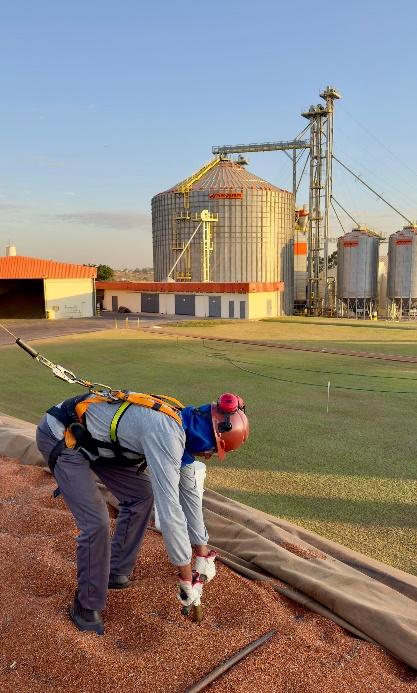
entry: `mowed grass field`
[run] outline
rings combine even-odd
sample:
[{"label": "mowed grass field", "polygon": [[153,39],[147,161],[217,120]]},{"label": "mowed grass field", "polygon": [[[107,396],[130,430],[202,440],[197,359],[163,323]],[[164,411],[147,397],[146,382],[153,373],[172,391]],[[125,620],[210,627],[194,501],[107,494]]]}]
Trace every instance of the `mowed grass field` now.
[{"label": "mowed grass field", "polygon": [[[252,434],[246,446],[223,461],[208,462],[208,486],[221,493],[310,529],[344,545],[417,575],[417,364],[404,363],[192,339],[122,329],[33,343],[46,357],[75,371],[78,375],[118,387],[170,394],[191,405],[209,401],[223,391],[236,391],[246,399]],[[417,356],[417,330],[412,326],[350,325],[294,320],[247,323],[192,323],[170,329],[191,334],[328,346],[335,348]],[[1,379],[0,411],[36,422],[48,406],[80,391],[52,377],[50,372],[14,346],[0,348]],[[327,414],[327,393],[330,380],[330,396]]]},{"label": "mowed grass field", "polygon": [[378,322],[312,318],[286,318],[266,319],[261,321],[247,322],[243,330],[240,321],[209,321],[178,322],[178,326],[172,325],[166,328],[176,332],[181,331],[188,334],[201,334],[209,337],[215,334],[221,337],[234,339],[261,340],[293,345],[310,346],[342,350],[377,352],[387,354],[412,355],[417,356],[417,323]]}]

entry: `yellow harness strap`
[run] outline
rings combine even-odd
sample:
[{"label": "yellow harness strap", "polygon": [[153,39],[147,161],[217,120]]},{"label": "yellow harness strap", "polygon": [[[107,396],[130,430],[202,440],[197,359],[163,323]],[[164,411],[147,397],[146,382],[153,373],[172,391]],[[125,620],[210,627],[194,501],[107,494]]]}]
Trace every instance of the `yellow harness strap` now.
[{"label": "yellow harness strap", "polygon": [[[174,400],[171,398],[161,398],[161,396],[157,396],[140,393],[135,393],[127,394],[121,391],[117,391],[114,395],[123,401],[155,410],[165,414],[173,418],[182,427],[182,420],[177,410],[185,407],[178,400]],[[172,402],[178,403],[174,406],[164,401],[164,399],[171,399]]]},{"label": "yellow harness strap", "polygon": [[117,441],[117,430],[118,424],[123,414],[127,408],[131,406],[132,403],[128,401],[124,401],[118,408],[115,413],[111,422],[110,427],[110,439],[113,443]]}]

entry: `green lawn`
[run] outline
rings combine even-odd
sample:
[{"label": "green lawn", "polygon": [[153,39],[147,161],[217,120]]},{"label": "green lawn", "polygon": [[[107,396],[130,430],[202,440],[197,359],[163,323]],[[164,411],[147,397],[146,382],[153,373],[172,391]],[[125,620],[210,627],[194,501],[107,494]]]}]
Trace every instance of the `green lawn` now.
[{"label": "green lawn", "polygon": [[406,323],[358,321],[349,321],[332,319],[300,318],[295,317],[270,319],[245,323],[243,329],[241,321],[198,321],[180,322],[178,327],[166,327],[165,330],[178,331],[189,334],[201,334],[208,337],[215,336],[231,338],[269,341],[283,344],[320,347],[336,349],[399,354],[417,356],[417,323]]},{"label": "green lawn", "polygon": [[[417,365],[357,359],[350,357],[266,348],[136,333],[131,329],[34,343],[47,357],[68,367],[81,376],[119,387],[174,395],[186,403],[200,404],[227,390],[237,391],[246,399],[251,426],[251,437],[245,446],[222,463],[208,463],[208,486],[229,496],[308,528],[343,544],[417,575],[416,543],[417,531],[417,436],[415,424],[417,413]],[[359,348],[372,344],[372,350],[417,355],[417,331],[413,328],[401,329],[305,324],[296,322],[273,322],[213,324],[205,327],[188,325],[181,329],[210,334],[238,333],[241,338],[300,342],[318,344],[321,332],[326,341],[353,349],[352,333],[360,333]],[[1,378],[0,411],[36,422],[47,407],[80,390],[59,381],[15,346],[0,349]],[[327,410],[327,385],[330,380],[329,414]]]}]

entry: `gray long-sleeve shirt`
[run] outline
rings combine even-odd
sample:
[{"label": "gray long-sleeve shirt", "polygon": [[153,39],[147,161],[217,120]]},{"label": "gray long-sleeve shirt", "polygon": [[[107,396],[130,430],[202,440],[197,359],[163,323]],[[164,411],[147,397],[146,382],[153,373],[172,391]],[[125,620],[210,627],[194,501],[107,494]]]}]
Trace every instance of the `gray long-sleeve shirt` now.
[{"label": "gray long-sleeve shirt", "polygon": [[[117,431],[118,440],[122,446],[145,455],[147,462],[163,538],[170,561],[175,565],[185,565],[190,563],[192,555],[191,545],[203,545],[208,543],[208,534],[203,520],[202,503],[196,485],[194,464],[181,466],[181,461],[184,450],[186,438],[184,430],[174,419],[163,413],[132,404],[125,412],[120,420]],[[95,439],[109,441],[110,423],[120,403],[100,403],[89,405],[86,416],[87,428]],[[56,437],[62,438],[64,430],[64,426],[48,413],[48,424]],[[103,449],[101,456],[111,456],[111,452]]]}]

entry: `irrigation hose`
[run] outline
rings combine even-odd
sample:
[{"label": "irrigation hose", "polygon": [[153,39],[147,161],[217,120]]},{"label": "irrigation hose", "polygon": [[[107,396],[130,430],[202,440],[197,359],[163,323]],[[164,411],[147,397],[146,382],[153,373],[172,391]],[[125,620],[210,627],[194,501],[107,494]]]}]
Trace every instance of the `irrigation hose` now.
[{"label": "irrigation hose", "polygon": [[[318,369],[301,368],[285,365],[278,366],[280,365],[272,364],[274,369],[290,371],[307,372],[329,375],[339,375],[364,378],[363,374],[350,372]],[[366,374],[366,378],[392,379],[397,380],[407,380],[417,382],[417,378],[407,376],[376,374]],[[210,357],[227,360],[231,358],[225,353],[204,345],[202,346],[213,354],[206,354]],[[244,359],[233,359],[234,363],[257,364],[257,362]],[[195,354],[199,353],[197,349],[195,349],[181,345],[181,348],[190,351]]]},{"label": "irrigation hose", "polygon": [[[281,378],[277,376],[259,372],[243,367],[240,363],[254,363],[250,361],[235,360],[221,352],[217,352],[209,347],[204,347],[214,353],[206,354],[208,357],[215,358],[236,368],[241,371],[255,376],[259,378],[264,378],[280,382],[317,388],[327,388],[327,383],[314,383],[294,380],[292,379]],[[332,383],[332,389],[336,390],[340,390],[388,394],[408,394],[415,395],[416,393],[412,391],[403,391],[368,388],[338,385]],[[300,370],[304,372],[314,372],[326,374],[357,375],[357,374],[327,371],[316,371],[312,369],[305,369],[289,368],[286,370]],[[181,348],[197,354],[197,350],[181,345]],[[402,378],[400,375],[399,379],[409,380],[416,382],[416,378]],[[397,376],[380,376],[384,378],[394,378]],[[380,377],[372,375],[369,377]]]},{"label": "irrigation hose", "polygon": [[237,652],[237,653],[218,666],[190,688],[185,691],[185,693],[197,693],[205,689],[210,684],[217,679],[250,653],[268,641],[275,635],[277,631],[273,629]]}]

